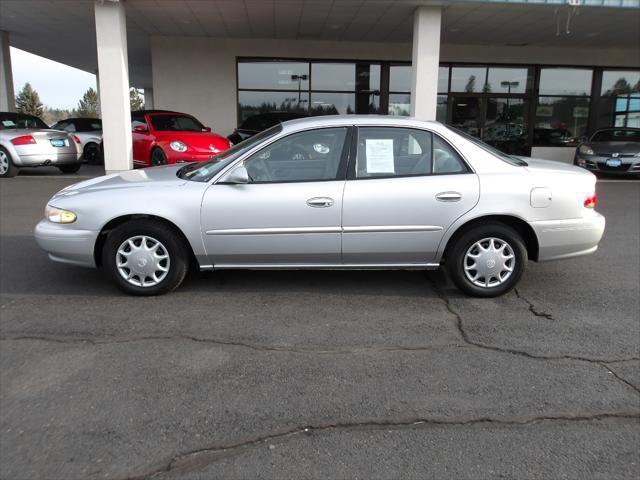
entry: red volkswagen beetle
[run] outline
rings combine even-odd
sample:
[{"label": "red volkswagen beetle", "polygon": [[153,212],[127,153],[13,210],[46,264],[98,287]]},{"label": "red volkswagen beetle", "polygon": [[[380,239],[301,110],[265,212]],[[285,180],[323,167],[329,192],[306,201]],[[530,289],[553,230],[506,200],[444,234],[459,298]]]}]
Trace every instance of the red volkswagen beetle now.
[{"label": "red volkswagen beetle", "polygon": [[132,111],[133,162],[135,167],[145,167],[182,162],[207,161],[220,152],[226,150],[230,147],[229,141],[224,137],[211,132],[211,128],[203,126],[196,118],[188,114],[170,111],[156,110]]}]

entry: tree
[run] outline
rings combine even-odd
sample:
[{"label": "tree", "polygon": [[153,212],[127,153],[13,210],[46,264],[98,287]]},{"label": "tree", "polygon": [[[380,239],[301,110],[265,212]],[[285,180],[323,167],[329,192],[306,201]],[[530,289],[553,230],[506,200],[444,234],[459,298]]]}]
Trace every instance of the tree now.
[{"label": "tree", "polygon": [[99,102],[97,92],[93,88],[89,88],[84,94],[82,98],[79,101],[77,109],[78,115],[84,117],[96,118],[98,116]]},{"label": "tree", "polygon": [[140,110],[144,108],[144,99],[136,88],[130,88],[130,106],[132,111]]},{"label": "tree", "polygon": [[43,105],[40,101],[38,93],[31,87],[30,83],[26,83],[23,88],[18,94],[15,99],[18,112],[32,115],[40,117],[43,112]]}]

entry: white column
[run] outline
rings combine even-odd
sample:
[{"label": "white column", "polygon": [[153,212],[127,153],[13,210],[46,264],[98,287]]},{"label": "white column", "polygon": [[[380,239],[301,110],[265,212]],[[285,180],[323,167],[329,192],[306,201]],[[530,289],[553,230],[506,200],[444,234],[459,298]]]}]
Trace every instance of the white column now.
[{"label": "white column", "polygon": [[154,102],[153,89],[151,88],[144,88],[144,108],[147,110],[152,110],[156,107],[154,107]]},{"label": "white column", "polygon": [[105,169],[107,173],[129,170],[133,168],[132,154],[131,118],[129,96],[129,85],[125,7],[121,2],[105,2],[95,1],[95,16],[99,78],[100,104],[102,119],[105,162]]},{"label": "white column", "polygon": [[9,33],[4,31],[0,31],[0,111],[7,111],[11,112],[15,111],[15,99],[11,61],[9,38]]},{"label": "white column", "polygon": [[411,115],[424,120],[436,120],[438,75],[440,50],[441,7],[418,7],[414,14],[412,65],[411,110]]},{"label": "white column", "polygon": [[100,96],[100,83],[99,70],[95,70],[96,82],[96,90],[98,99],[97,114],[100,119],[101,117],[101,106],[100,101],[101,103]]}]

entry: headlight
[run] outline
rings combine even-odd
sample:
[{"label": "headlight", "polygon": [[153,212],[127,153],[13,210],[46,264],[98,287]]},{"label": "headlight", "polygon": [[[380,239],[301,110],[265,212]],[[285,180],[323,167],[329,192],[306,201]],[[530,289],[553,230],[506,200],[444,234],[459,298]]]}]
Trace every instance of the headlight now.
[{"label": "headlight", "polygon": [[48,205],[45,210],[45,217],[51,222],[56,223],[67,224],[75,222],[77,218],[76,214],[72,212],[56,208]]},{"label": "headlight", "polygon": [[593,149],[587,145],[581,145],[579,148],[579,153],[580,153],[588,155],[593,155],[594,153]]},{"label": "headlight", "polygon": [[187,149],[187,145],[180,141],[172,141],[170,144],[171,149],[178,152],[185,152]]}]

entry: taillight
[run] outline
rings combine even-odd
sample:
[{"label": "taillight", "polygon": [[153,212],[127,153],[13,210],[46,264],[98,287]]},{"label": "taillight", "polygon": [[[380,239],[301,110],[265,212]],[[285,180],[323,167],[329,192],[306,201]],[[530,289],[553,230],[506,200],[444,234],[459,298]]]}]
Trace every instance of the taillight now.
[{"label": "taillight", "polygon": [[597,203],[597,195],[594,193],[586,198],[584,202],[584,207],[589,208],[595,208]]},{"label": "taillight", "polygon": [[11,138],[11,143],[18,146],[18,145],[22,145],[35,144],[36,142],[32,135],[25,135],[23,136],[19,136],[12,139]]},{"label": "taillight", "polygon": [[71,136],[76,143],[80,145],[81,144],[81,140],[80,139],[77,135],[73,134],[71,134]]}]

